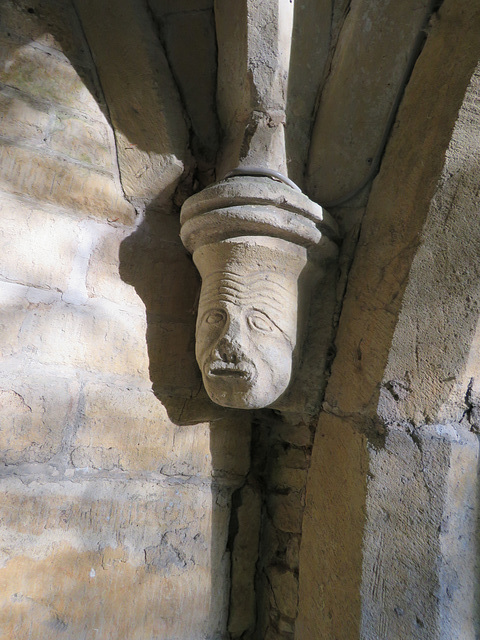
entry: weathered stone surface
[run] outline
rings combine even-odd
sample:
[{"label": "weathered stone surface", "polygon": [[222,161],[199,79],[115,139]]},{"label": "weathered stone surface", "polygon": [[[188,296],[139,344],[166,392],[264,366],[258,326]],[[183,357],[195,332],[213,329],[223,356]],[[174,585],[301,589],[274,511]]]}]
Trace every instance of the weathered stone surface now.
[{"label": "weathered stone surface", "polygon": [[[412,260],[421,239],[422,228],[430,208],[438,180],[442,179],[447,150],[463,99],[477,61],[477,24],[471,17],[460,46],[458,32],[454,26],[466,19],[460,8],[454,8],[448,2],[442,9],[443,20],[437,23],[425,46],[406,91],[393,136],[390,140],[380,173],[373,186],[354,263],[349,278],[347,295],[343,308],[345,322],[340,322],[337,342],[343,345],[337,354],[333,368],[344,367],[343,375],[333,376],[326,395],[328,403],[346,413],[366,407],[378,400],[376,386],[383,376],[398,313]],[[444,53],[447,48],[456,49],[456,55],[445,59]],[[469,233],[467,222],[462,230]],[[445,95],[441,101],[437,95]]]},{"label": "weathered stone surface", "polygon": [[[94,70],[71,4],[59,0],[5,0],[1,28],[6,66],[0,91],[0,135],[4,144],[0,211],[0,635],[21,640],[218,640],[226,636],[229,591],[234,589],[230,625],[237,621],[236,634],[253,633],[263,640],[293,640],[304,489],[311,437],[305,414],[316,406],[328,373],[323,373],[330,320],[311,322],[307,374],[296,391],[292,414],[263,411],[256,414],[250,471],[250,412],[226,411],[210,402],[201,388],[192,345],[198,278],[178,239],[178,215],[166,204],[189,160],[188,136],[175,86],[161,50],[166,39],[173,69],[189,78],[181,89],[198,115],[191,149],[198,155],[199,127],[212,134],[210,115],[196,95],[201,78],[192,78],[181,25],[189,25],[189,51],[212,66],[211,24],[196,42],[194,24],[206,24],[213,0],[149,1],[167,28],[159,37],[146,2],[78,2],[116,125],[123,180],[135,205],[146,205],[145,216],[132,234],[133,208],[125,204],[112,161],[116,161]],[[371,200],[356,261],[349,277],[331,382],[314,450],[300,567],[299,640],[466,640],[478,636],[473,613],[479,572],[472,542],[477,536],[477,436],[468,431],[480,429],[476,206],[478,116],[474,103],[462,110],[444,158],[468,72],[478,56],[478,9],[446,0],[422,54]],[[290,164],[300,176],[309,113],[322,74],[328,35],[334,41],[347,1],[217,3],[221,65],[239,64],[242,43],[233,19],[246,5],[278,17],[295,11],[287,114],[292,126],[287,153],[300,155]],[[285,107],[273,112],[272,92],[285,85],[272,46],[283,25],[258,21],[250,24],[252,77],[221,79],[221,92],[234,84],[232,107],[240,106],[258,84],[261,112],[247,122],[258,130],[252,158],[278,158]],[[361,213],[344,209],[349,236],[338,291],[339,310]],[[351,2],[347,29],[361,29],[371,7]],[[261,518],[260,556],[256,558],[255,534]],[[399,71],[404,61],[401,43],[394,47]],[[232,490],[244,487],[245,503],[232,498]],[[394,16],[405,8],[392,4],[380,7]],[[256,478],[264,493],[247,495]],[[199,165],[198,182],[212,177]]]},{"label": "weathered stone surface", "polygon": [[[215,505],[216,517],[212,523],[212,498],[209,488],[152,483],[68,482],[49,484],[34,482],[25,488],[19,481],[11,480],[3,482],[2,514],[3,566],[0,570],[2,602],[0,607],[3,633],[22,640],[34,636],[58,640],[67,634],[72,638],[79,638],[87,633],[105,638],[185,637],[191,638],[220,637],[223,624],[221,608],[226,575],[222,563],[222,538],[226,509]],[[8,550],[14,542],[21,541],[22,554],[11,558]],[[213,535],[218,540],[212,555],[210,541]],[[20,510],[24,516],[21,521],[10,516]],[[178,616],[179,606],[186,614]],[[135,607],[131,605],[135,592]]]},{"label": "weathered stone surface", "polygon": [[303,447],[311,445],[312,435],[310,427],[302,419],[297,416],[289,416],[288,413],[286,419],[276,426],[276,434],[281,441],[286,442],[298,447]]},{"label": "weathered stone surface", "polygon": [[286,107],[285,141],[289,176],[298,186],[303,187],[305,168],[310,141],[313,118],[317,99],[330,49],[334,26],[331,13],[342,3],[337,1],[325,0],[304,0],[300,3],[294,3],[294,12]]},{"label": "weathered stone surface", "polygon": [[480,87],[480,66],[476,67],[452,132],[452,139],[445,155],[445,163],[422,233],[422,241],[411,268],[384,378],[394,386],[396,380],[403,390],[398,393],[397,407],[402,417],[417,424],[435,421],[460,421],[465,411],[465,398],[470,381],[479,377],[479,347],[477,338],[480,321],[480,266],[478,262],[480,231],[476,223],[478,212],[478,159],[480,148],[477,123],[480,117],[478,94]]},{"label": "weathered stone surface", "polygon": [[[296,638],[419,638],[475,637],[470,585],[473,531],[478,507],[472,503],[475,471],[467,469],[477,457],[477,443],[465,429],[448,423],[456,413],[450,412],[446,424],[437,425],[444,404],[466,364],[477,321],[477,290],[470,241],[475,242],[472,169],[475,144],[471,136],[472,102],[468,85],[479,58],[479,11],[466,13],[457,3],[445,0],[412,75],[379,174],[372,189],[353,266],[351,270],[337,337],[337,351],[316,436],[309,479],[300,560],[300,591]],[[449,542],[443,539],[445,514],[457,513]],[[465,493],[466,509],[458,512],[452,501],[454,487]],[[463,588],[465,607],[456,615],[448,584],[457,603]],[[457,224],[449,230],[450,216]],[[457,546],[460,535],[466,544]],[[451,543],[452,557],[445,551]],[[458,189],[459,201],[452,195]]]},{"label": "weathered stone surface", "polygon": [[160,394],[179,395],[185,398],[197,395],[201,384],[200,374],[195,359],[195,337],[193,323],[171,322],[159,320],[153,316],[148,319],[147,336],[147,341],[149,357],[149,373],[153,383],[155,391]]},{"label": "weathered stone surface", "polygon": [[36,286],[58,290],[67,290],[68,281],[78,246],[80,235],[78,228],[78,221],[71,217],[63,216],[41,208],[29,202],[2,194],[0,198],[0,252],[2,256],[0,267],[0,278],[30,286]]},{"label": "weathered stone surface", "polygon": [[212,420],[210,430],[210,449],[212,457],[212,462],[215,472],[225,471],[230,474],[243,477],[247,474],[250,464],[251,424],[251,416],[247,413],[240,411],[222,413]]},{"label": "weathered stone surface", "polygon": [[84,389],[84,403],[77,431],[72,444],[74,451],[72,458],[76,466],[90,466],[96,468],[114,468],[131,471],[151,471],[168,475],[199,476],[211,476],[211,460],[208,424],[178,427],[169,420],[165,409],[152,392],[130,389],[126,393],[124,388],[111,385],[89,384]]},{"label": "weathered stone surface", "polygon": [[[0,218],[0,469],[2,496],[0,511],[0,636],[17,639],[38,638],[79,640],[87,636],[116,639],[174,638],[186,640],[224,637],[227,627],[229,559],[226,550],[231,490],[241,485],[249,466],[250,416],[232,412],[230,416],[201,397],[193,350],[193,315],[198,278],[178,238],[178,217],[163,215],[154,224],[150,209],[142,227],[144,244],[122,261],[119,248],[133,232],[134,208],[125,201],[117,175],[114,139],[103,113],[94,70],[71,4],[46,0],[4,2],[1,28],[5,66],[0,96],[2,152]],[[146,117],[140,128],[145,146],[125,168],[131,172],[132,198],[153,199],[163,187],[174,187],[184,165],[175,155],[177,147],[185,150],[187,137],[180,106],[172,93],[169,134],[160,125],[166,93],[157,70],[159,44],[149,15],[151,88],[159,100],[149,108],[143,58],[130,76]],[[126,71],[120,51],[117,93],[127,124],[137,127],[126,90]],[[150,193],[141,181],[145,159],[153,173]],[[140,50],[146,32],[131,33],[134,55]],[[111,3],[125,33],[134,25]],[[163,152],[150,160],[152,126],[158,134],[155,147]],[[174,373],[173,398],[167,395],[169,366]],[[150,390],[153,379],[163,389],[161,398]],[[130,17],[139,18],[139,4],[134,2]],[[175,180],[170,182],[163,168],[171,166]],[[133,147],[124,130],[117,137]],[[113,23],[101,36],[115,32]],[[149,350],[160,355],[149,362]],[[161,207],[171,213],[163,196]],[[94,11],[107,8],[96,2]]]},{"label": "weathered stone surface", "polygon": [[282,402],[296,374],[295,368],[301,357],[305,318],[308,314],[309,286],[308,273],[318,271],[336,255],[336,246],[330,237],[335,234],[336,224],[321,208],[292,187],[267,177],[236,176],[225,179],[185,200],[181,213],[181,239],[191,253],[202,278],[197,317],[195,352],[205,389],[212,401],[222,406],[243,409],[258,409]]},{"label": "weathered stone surface", "polygon": [[418,54],[419,37],[431,10],[431,2],[427,0],[410,0],[402,3],[368,2],[360,1],[351,5],[340,35],[328,79],[322,93],[313,131],[306,180],[308,194],[319,203],[327,203],[344,197],[361,187],[372,171],[372,167],[379,159],[389,127],[392,108],[398,95],[402,92],[409,66]]},{"label": "weathered stone surface", "polygon": [[66,426],[73,423],[78,400],[79,386],[77,381],[44,375],[41,379],[31,379],[19,372],[7,375],[3,371],[0,375],[0,407],[1,411],[0,430],[0,460],[2,464],[11,465],[21,463],[46,462],[58,453],[61,449]]},{"label": "weathered stone surface", "polygon": [[14,90],[9,87],[1,87],[0,92],[0,136],[7,138],[11,141],[28,140],[29,144],[41,144],[45,136],[45,132],[50,120],[48,109],[45,105],[40,106],[32,100],[28,101],[25,96]]},{"label": "weathered stone surface", "polygon": [[[4,67],[0,75],[0,82],[47,101],[51,101],[59,105],[67,106],[99,119],[103,118],[100,108],[87,87],[84,79],[70,62],[63,56],[51,53],[27,44],[21,46],[4,37],[0,37],[0,45],[5,61]],[[89,72],[84,68],[82,75]]]},{"label": "weathered stone surface", "polygon": [[360,600],[360,590],[362,575],[362,548],[365,513],[366,473],[368,458],[366,439],[361,435],[346,421],[324,413],[317,429],[307,489],[306,509],[303,521],[299,581],[299,612],[295,632],[296,638],[313,638],[338,639],[359,637],[361,607]]},{"label": "weathered stone surface", "polygon": [[[112,231],[112,235],[106,235],[104,242],[93,254],[92,263],[96,265],[89,276],[89,286],[100,295],[109,298],[121,296],[122,283],[113,284],[117,267],[123,281],[133,286],[145,305],[146,310],[156,321],[190,323],[193,327],[195,308],[198,300],[199,276],[181,242],[179,236],[180,225],[177,215],[159,215],[155,214],[142,221],[142,224],[117,247],[117,235],[121,235],[122,231]],[[180,291],[176,286],[178,280],[183,283]],[[113,269],[107,274],[104,269]]]},{"label": "weathered stone surface", "polygon": [[[198,9],[193,12],[180,11],[177,6],[177,12],[167,15],[159,16],[164,36],[166,51],[174,75],[178,84],[186,110],[189,115],[194,134],[192,150],[197,160],[201,171],[207,174],[202,180],[204,184],[212,181],[219,136],[215,99],[216,99],[217,55],[214,14],[212,9],[204,11]],[[161,12],[157,1],[157,15]]]},{"label": "weathered stone surface", "polygon": [[40,304],[32,304],[22,311],[24,315],[21,333],[17,342],[16,353],[34,353],[37,360],[45,364],[57,364],[77,367],[84,370],[108,372],[148,378],[148,360],[144,341],[145,329],[145,319],[136,315],[132,315],[113,306],[109,307],[93,302],[80,308],[60,303],[52,305]]},{"label": "weathered stone surface", "polygon": [[51,149],[83,163],[89,164],[110,172],[114,172],[115,152],[113,136],[111,140],[107,123],[99,121],[91,122],[73,114],[57,111],[55,120],[49,131],[48,145]]},{"label": "weathered stone surface", "polygon": [[231,552],[232,569],[228,629],[233,638],[240,638],[246,633],[252,633],[255,627],[256,617],[255,576],[255,568],[258,557],[258,552],[261,518],[261,497],[258,489],[247,484],[239,490],[238,498],[240,503],[236,508],[235,514],[237,529]]},{"label": "weathered stone surface", "polygon": [[150,203],[162,192],[172,193],[190,159],[188,153],[188,133],[183,117],[179,96],[147,8],[134,0],[110,1],[99,3],[89,0],[75,3],[95,60],[117,139],[118,159],[123,188],[127,196]]},{"label": "weathered stone surface", "polygon": [[0,28],[4,37],[19,45],[33,42],[37,45],[44,46],[54,49],[78,61],[88,63],[85,44],[73,7],[70,3],[56,0],[17,0],[13,2],[4,2],[2,6],[2,23]]},{"label": "weathered stone surface", "polygon": [[[120,263],[120,245],[132,232],[131,227],[105,225],[98,241],[92,249],[89,259],[88,270],[86,274],[86,286],[89,296],[109,300],[119,305],[137,307],[140,311],[143,307],[141,299],[133,286],[123,281],[119,275]],[[164,269],[159,269],[160,273],[164,274]],[[152,297],[155,292],[151,291]]]},{"label": "weathered stone surface", "polygon": [[0,190],[22,196],[28,192],[29,197],[75,211],[79,213],[101,219],[110,219],[123,223],[132,223],[136,214],[133,207],[126,202],[120,189],[113,176],[88,169],[65,159],[10,145],[2,145],[0,149]]},{"label": "weathered stone surface", "polygon": [[222,54],[218,60],[217,103],[220,123],[226,134],[217,168],[219,176],[240,165],[267,167],[287,174],[284,131],[286,98],[290,57],[290,42],[293,25],[293,3],[284,3],[277,0],[247,0],[233,4],[222,0],[215,3],[215,12],[218,46]]},{"label": "weathered stone surface", "polygon": [[302,494],[292,490],[287,493],[274,493],[269,495],[267,501],[267,508],[275,527],[282,531],[290,533],[301,533],[303,512],[304,508],[304,503]]},{"label": "weathered stone surface", "polygon": [[278,567],[272,567],[268,572],[268,578],[270,582],[272,593],[272,604],[279,610],[281,614],[292,619],[296,618],[297,606],[297,579],[292,572]]},{"label": "weathered stone surface", "polygon": [[[122,280],[135,288],[128,287],[128,295],[123,298],[124,302],[135,304],[135,291],[144,303],[147,316],[147,333],[146,337],[149,361],[149,375],[156,393],[163,399],[167,396],[171,406],[171,396],[183,398],[197,396],[200,386],[200,377],[194,356],[194,312],[196,304],[199,278],[178,237],[179,224],[177,217],[166,215],[151,215],[135,231],[121,243],[117,257],[118,239],[124,232],[120,230],[112,230],[93,252],[87,283],[90,293],[112,299],[122,305],[122,296],[127,287],[117,278],[116,273],[120,272]],[[214,417],[210,406],[207,412],[200,410],[197,421],[193,410],[187,418],[190,422],[208,420]],[[182,405],[181,411],[175,411],[177,419],[184,420],[180,416],[186,413]],[[180,280],[183,284],[180,292],[177,286]]]},{"label": "weathered stone surface", "polygon": [[372,452],[370,467],[372,478],[369,484],[367,503],[367,520],[364,543],[367,549],[375,548],[375,552],[366,554],[364,559],[362,596],[363,609],[361,638],[375,640],[379,637],[390,637],[433,638],[453,637],[474,638],[477,634],[475,610],[475,582],[478,569],[474,541],[478,530],[477,484],[478,480],[478,441],[476,436],[457,426],[427,425],[418,429],[413,436],[400,429],[389,429],[384,448]]}]

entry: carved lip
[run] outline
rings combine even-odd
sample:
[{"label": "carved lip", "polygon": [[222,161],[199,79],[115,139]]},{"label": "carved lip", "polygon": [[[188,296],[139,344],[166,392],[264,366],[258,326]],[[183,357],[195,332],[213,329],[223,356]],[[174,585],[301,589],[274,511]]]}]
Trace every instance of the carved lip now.
[{"label": "carved lip", "polygon": [[253,373],[243,366],[233,365],[225,363],[213,363],[207,367],[207,375],[212,378],[237,379],[245,381],[249,381],[252,377]]}]

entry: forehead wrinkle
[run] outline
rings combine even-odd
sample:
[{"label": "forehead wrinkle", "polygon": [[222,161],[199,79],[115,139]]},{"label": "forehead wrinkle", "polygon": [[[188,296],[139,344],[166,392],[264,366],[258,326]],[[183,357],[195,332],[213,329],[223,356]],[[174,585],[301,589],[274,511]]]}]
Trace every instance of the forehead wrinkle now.
[{"label": "forehead wrinkle", "polygon": [[281,288],[274,283],[264,281],[253,283],[253,286],[248,283],[232,283],[227,280],[218,280],[220,281],[210,282],[202,284],[203,293],[210,293],[211,291],[228,290],[235,291],[239,296],[252,295],[267,295],[282,299],[296,294],[296,290]]},{"label": "forehead wrinkle", "polygon": [[248,272],[244,274],[238,274],[227,270],[225,271],[217,271],[210,273],[203,280],[205,286],[214,286],[221,282],[229,282],[240,287],[247,287],[251,288],[258,285],[262,286],[270,285],[274,287],[290,293],[291,288],[287,287],[283,284],[286,280],[288,275],[271,271],[260,271]]},{"label": "forehead wrinkle", "polygon": [[202,287],[205,292],[216,291],[223,289],[231,290],[237,292],[241,293],[244,289],[244,287],[241,287],[238,283],[233,285],[228,282],[222,281],[218,281],[213,283],[209,283],[205,286],[204,284]]},{"label": "forehead wrinkle", "polygon": [[[234,282],[234,287],[228,279],[222,278],[216,278],[203,284],[199,304],[202,314],[207,306],[212,309],[218,304],[227,303],[240,307],[255,308],[267,315],[274,315],[276,324],[282,326],[289,325],[292,321],[292,312],[295,319],[297,310],[297,292],[276,286],[276,282],[266,281],[256,281],[256,286],[252,287],[245,283]],[[218,276],[224,276],[223,272],[217,272]]]},{"label": "forehead wrinkle", "polygon": [[275,308],[279,311],[284,311],[286,302],[296,302],[294,295],[289,296],[290,300],[285,300],[286,296],[282,295],[283,299],[279,300],[274,291],[255,290],[251,291],[247,290],[243,292],[225,285],[218,288],[211,288],[202,291],[201,299],[204,304],[216,300],[221,300],[224,296],[239,303],[248,304],[249,306],[258,305],[262,306],[266,304],[271,307]]}]

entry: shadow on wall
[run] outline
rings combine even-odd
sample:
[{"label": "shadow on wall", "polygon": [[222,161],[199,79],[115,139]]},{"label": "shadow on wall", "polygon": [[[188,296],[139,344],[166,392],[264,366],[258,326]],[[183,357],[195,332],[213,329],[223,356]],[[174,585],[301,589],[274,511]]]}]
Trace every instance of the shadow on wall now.
[{"label": "shadow on wall", "polygon": [[[198,273],[179,239],[179,209],[161,193],[147,208],[142,222],[120,247],[120,278],[135,288],[145,305],[147,321],[147,340],[151,379],[154,392],[166,407],[172,420],[191,424],[211,417],[218,417],[218,408],[209,401],[203,390],[194,352],[196,305],[200,284]],[[64,97],[70,88],[61,85],[56,77],[44,78],[40,68],[46,59],[55,59],[44,47],[57,51],[60,60],[64,54],[69,60],[61,68],[79,76],[73,89],[87,89],[107,119],[112,108],[120,119],[120,132],[133,146],[152,154],[165,152],[158,131],[155,135],[147,126],[145,113],[135,115],[134,97],[142,94],[141,74],[130,72],[113,96],[114,104],[107,107],[89,50],[72,4],[41,0],[18,0],[1,4],[0,18],[6,32],[0,34],[4,47],[1,63],[5,70],[1,79],[6,92],[1,109],[6,112],[14,98],[7,92],[10,88],[22,91],[22,100],[36,102],[36,108],[42,108],[41,100],[68,106]],[[194,399],[198,410],[198,416],[186,405]],[[179,121],[184,115],[172,114],[172,120]],[[102,10],[110,10],[109,2],[105,0]],[[191,194],[192,186],[189,181],[184,187]],[[78,96],[72,95],[70,100],[74,103]],[[94,53],[98,65],[102,60]],[[119,108],[117,102],[128,106]]]},{"label": "shadow on wall", "polygon": [[[150,377],[156,398],[165,406],[172,421],[177,425],[193,425],[210,421],[210,449],[213,480],[210,504],[200,503],[198,487],[212,484],[209,471],[205,476],[191,479],[180,472],[173,480],[191,489],[185,508],[190,507],[196,516],[211,517],[211,539],[206,541],[210,560],[199,567],[196,576],[204,575],[202,584],[189,584],[185,591],[192,596],[192,601],[184,603],[190,614],[195,612],[195,597],[209,591],[212,595],[212,607],[202,637],[218,636],[225,626],[228,592],[228,557],[226,553],[230,492],[242,482],[249,465],[250,416],[247,412],[229,411],[211,404],[203,390],[194,354],[195,306],[199,288],[199,276],[179,238],[179,218],[175,206],[159,197],[146,211],[142,222],[120,246],[120,277],[135,288],[145,305],[147,320],[147,343]],[[61,84],[62,76],[50,70],[44,78],[41,61],[51,58],[54,69],[57,62],[72,81],[75,90],[69,98],[75,104],[84,88],[93,96],[105,116],[108,114],[91,59],[72,5],[51,0],[2,2],[0,36],[6,49],[3,67],[7,67],[1,88],[21,92],[21,97],[44,111],[51,104],[63,106],[70,87]],[[157,149],[158,139],[136,121],[128,122],[121,134],[147,152]],[[161,579],[148,595],[146,609],[150,617],[161,619],[163,612],[154,595],[168,591]],[[140,530],[138,519],[151,513],[151,506],[139,504],[138,496],[132,495],[128,505],[133,505],[134,517],[126,523],[125,529]],[[94,528],[99,526],[103,515],[101,510],[84,519],[87,524],[81,534],[88,542]],[[102,606],[112,604],[101,597],[87,617],[92,622]],[[159,533],[171,521],[160,513],[153,525]],[[135,585],[138,574],[147,573],[152,567],[142,566],[129,583]],[[43,574],[45,582],[54,580],[51,564]],[[120,609],[129,620],[137,615],[137,611],[127,612],[122,605]],[[72,591],[82,590],[75,571]],[[86,600],[81,593],[76,600],[85,612]],[[116,469],[106,469],[108,481],[115,479]],[[171,527],[189,526],[181,516]],[[181,619],[182,613],[179,606],[173,614]],[[44,524],[45,516],[40,512],[38,522]],[[66,554],[61,560],[76,562]],[[68,592],[60,586],[61,598]],[[115,619],[116,611],[110,610],[111,620]],[[51,511],[57,511],[56,504],[50,503]],[[139,545],[146,544],[144,537],[140,536]],[[161,481],[157,492],[164,491]],[[122,487],[120,502],[126,493]],[[11,24],[11,31],[1,31]],[[85,566],[90,563],[90,557],[86,557]],[[140,619],[138,627],[146,623]],[[126,487],[133,481],[129,477]],[[141,90],[141,73],[138,78]],[[118,562],[126,562],[123,556]]]},{"label": "shadow on wall", "polygon": [[[195,356],[195,330],[196,308],[200,287],[200,277],[179,237],[180,224],[177,208],[168,200],[147,207],[144,219],[134,232],[121,243],[120,250],[120,277],[127,283],[133,286],[145,305],[147,322],[147,332],[146,337],[149,361],[149,373],[154,393],[166,408],[172,421],[181,424],[192,424],[218,415],[218,408],[213,405],[204,392]],[[198,407],[199,412],[192,410],[192,403]]]},{"label": "shadow on wall", "polygon": [[[213,482],[211,486],[212,497],[210,555],[211,561],[211,603],[207,635],[214,630],[221,635],[225,632],[229,604],[232,549],[228,547],[231,528],[236,516],[230,512],[233,492],[243,484],[250,465],[250,412],[223,408],[212,403],[204,389],[195,356],[195,327],[200,278],[197,270],[179,238],[179,218],[177,209],[170,200],[163,203],[160,198],[154,205],[147,207],[143,221],[133,233],[123,241],[120,247],[120,276],[126,282],[132,285],[145,304],[147,321],[146,339],[149,359],[149,373],[154,393],[168,412],[171,421],[180,426],[209,422],[209,444]],[[252,582],[254,568],[252,564]]]},{"label": "shadow on wall", "polygon": [[[18,0],[9,2],[1,2],[0,13],[2,50],[1,55],[2,85],[26,92],[21,97],[57,102],[64,105],[69,92],[73,107],[77,107],[76,100],[80,99],[78,94],[85,87],[94,98],[104,115],[108,119],[108,112],[97,80],[93,71],[91,58],[80,28],[75,28],[77,17],[72,4],[66,3],[47,2],[40,0]],[[75,82],[73,71],[69,74],[62,57],[68,58],[68,64],[72,65],[81,82]],[[45,47],[58,52],[58,57],[48,51]],[[67,76],[61,75],[66,70]]]}]

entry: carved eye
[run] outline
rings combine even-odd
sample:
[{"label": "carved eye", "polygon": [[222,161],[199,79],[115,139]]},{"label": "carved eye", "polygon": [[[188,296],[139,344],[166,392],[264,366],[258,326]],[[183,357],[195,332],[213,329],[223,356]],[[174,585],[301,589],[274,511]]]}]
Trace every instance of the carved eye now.
[{"label": "carved eye", "polygon": [[206,314],[204,318],[204,322],[210,325],[219,325],[224,323],[225,319],[225,315],[222,311],[218,310],[212,310]]},{"label": "carved eye", "polygon": [[264,332],[272,332],[275,326],[266,316],[258,314],[253,314],[248,317],[248,322],[251,328]]}]

